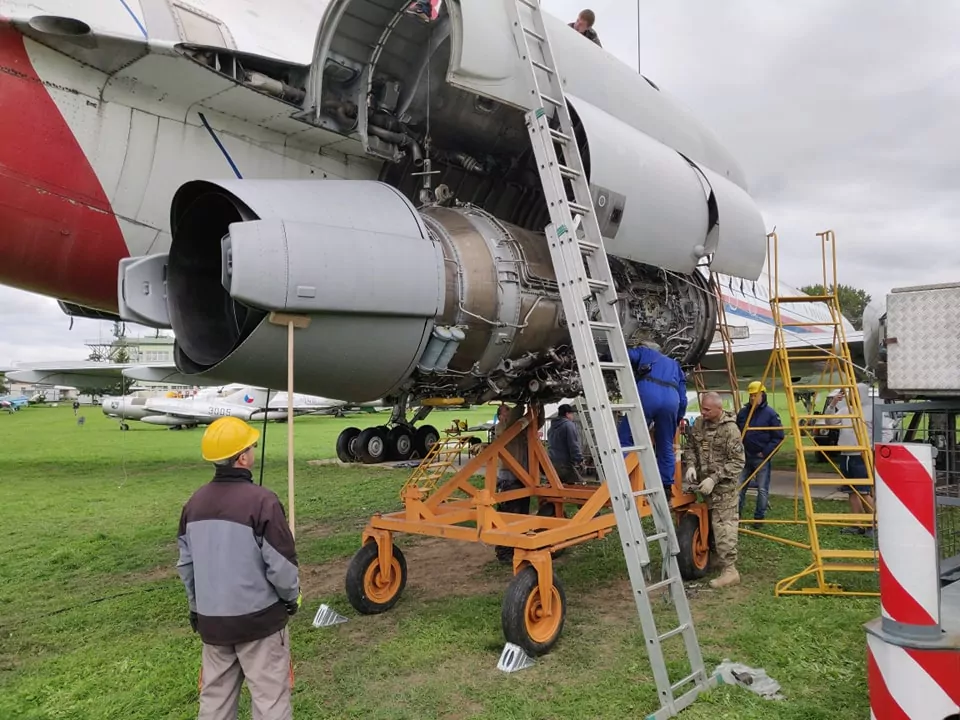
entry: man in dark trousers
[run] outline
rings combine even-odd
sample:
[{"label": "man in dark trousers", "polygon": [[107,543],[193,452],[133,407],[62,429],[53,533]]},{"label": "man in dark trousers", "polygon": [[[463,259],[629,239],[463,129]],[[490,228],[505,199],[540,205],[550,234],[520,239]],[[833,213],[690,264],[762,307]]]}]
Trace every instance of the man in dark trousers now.
[{"label": "man in dark trousers", "polygon": [[[493,437],[498,438],[525,415],[526,407],[523,403],[518,403],[512,410],[504,403],[499,408]],[[529,472],[529,449],[527,429],[524,429],[507,444],[505,449],[521,466]],[[502,493],[527,487],[501,459],[498,467],[496,491]],[[497,508],[498,512],[525,514],[530,514],[530,496],[498,503]],[[495,546],[496,558],[503,563],[512,563],[514,547]],[[538,410],[537,424],[539,429],[543,422],[543,409],[541,404]]]},{"label": "man in dark trousers", "polygon": [[577,468],[583,463],[583,457],[581,443],[578,427],[572,418],[573,412],[572,406],[568,404],[562,404],[558,407],[557,416],[552,422],[548,434],[548,454],[561,482],[566,483],[583,483],[582,478]]},{"label": "man in dark trousers", "polygon": [[[668,489],[673,485],[676,463],[674,444],[677,429],[686,412],[687,401],[685,376],[679,362],[663,354],[655,343],[646,342],[637,347],[628,349],[628,355],[633,367],[642,408],[648,425],[652,424],[656,455],[662,483]],[[622,448],[634,445],[632,434],[626,415],[619,424],[618,433]]]},{"label": "man in dark trousers", "polygon": [[[757,380],[748,385],[750,402],[741,408],[736,419],[737,425],[740,429],[743,440],[745,463],[739,482],[743,485],[752,474],[758,491],[754,515],[754,520],[763,520],[767,512],[771,479],[772,456],[784,438],[781,419],[776,411],[768,405],[765,387]],[[748,484],[744,486],[740,492],[739,503],[739,516],[743,515]]]},{"label": "man in dark trousers", "polygon": [[191,626],[203,641],[199,720],[236,720],[242,684],[245,678],[251,694],[254,717],[264,720],[288,720],[292,719],[290,642],[287,624],[302,602],[295,543],[277,494],[254,483],[251,475],[259,432],[238,418],[224,417],[209,425],[202,439],[202,457],[216,466],[213,480],[196,491],[183,508],[178,531],[179,558],[177,568],[186,589]]},{"label": "man in dark trousers", "polygon": [[594,11],[587,9],[583,9],[579,14],[577,18],[573,23],[569,23],[569,26],[597,45],[602,47],[597,32],[593,29],[596,19]]}]

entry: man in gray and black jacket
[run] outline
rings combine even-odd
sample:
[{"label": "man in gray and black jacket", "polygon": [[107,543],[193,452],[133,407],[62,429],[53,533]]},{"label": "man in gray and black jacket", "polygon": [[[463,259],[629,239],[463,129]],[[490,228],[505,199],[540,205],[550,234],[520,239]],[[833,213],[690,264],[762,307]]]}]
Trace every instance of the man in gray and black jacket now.
[{"label": "man in gray and black jacket", "polygon": [[568,483],[581,483],[584,482],[577,468],[583,464],[583,457],[580,437],[577,425],[572,419],[573,409],[569,404],[562,404],[558,407],[557,416],[552,422],[548,434],[548,454],[561,482]]},{"label": "man in gray and black jacket", "polygon": [[302,603],[295,543],[277,494],[253,483],[250,469],[254,464],[258,431],[237,418],[225,417],[210,424],[202,439],[202,456],[216,466],[213,480],[196,491],[183,508],[178,531],[179,558],[177,567],[187,592],[191,625],[203,640],[199,720],[235,720],[242,683],[246,679],[252,698],[254,716],[263,720],[288,720],[292,718],[290,644],[287,623]]}]

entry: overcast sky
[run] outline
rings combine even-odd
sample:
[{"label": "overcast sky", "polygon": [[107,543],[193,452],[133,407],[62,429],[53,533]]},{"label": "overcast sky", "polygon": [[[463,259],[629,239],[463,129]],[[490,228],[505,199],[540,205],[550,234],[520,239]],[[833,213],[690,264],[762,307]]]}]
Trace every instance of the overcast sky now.
[{"label": "overcast sky", "polygon": [[[960,280],[960,252],[955,234],[960,218],[960,139],[955,120],[960,116],[960,5],[938,3],[806,0],[800,4],[762,0],[642,1],[640,13],[640,60],[642,72],[694,112],[740,160],[769,229],[776,227],[781,240],[783,278],[797,287],[819,279],[819,248],[814,233],[830,228],[837,232],[841,282],[866,288],[876,298],[897,286]],[[77,320],[72,331],[54,301],[0,287],[0,367],[14,360],[82,359],[88,354],[83,341],[110,333],[108,324]],[[584,6],[594,9],[603,47],[634,68],[637,64],[637,4],[631,0],[544,0],[546,10],[571,22]]]}]

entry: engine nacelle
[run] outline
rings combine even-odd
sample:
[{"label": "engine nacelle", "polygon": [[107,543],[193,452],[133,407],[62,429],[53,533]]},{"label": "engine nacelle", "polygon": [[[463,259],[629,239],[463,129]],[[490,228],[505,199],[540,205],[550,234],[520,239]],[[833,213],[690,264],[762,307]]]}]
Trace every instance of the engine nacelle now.
[{"label": "engine nacelle", "polygon": [[[463,397],[472,402],[533,392],[547,400],[579,391],[579,380],[545,236],[501,222],[479,207],[431,205],[418,211],[400,191],[379,181],[317,181],[195,181],[182,186],[174,198],[172,214],[173,241],[166,270],[166,305],[176,337],[176,363],[181,372],[276,388],[286,386],[286,326],[270,322],[274,312],[309,316],[309,326],[295,332],[295,384],[298,391],[348,401],[362,401],[401,395]],[[653,340],[688,366],[698,362],[713,339],[717,307],[701,273],[684,275],[610,257],[622,299],[619,307],[627,341]]]}]

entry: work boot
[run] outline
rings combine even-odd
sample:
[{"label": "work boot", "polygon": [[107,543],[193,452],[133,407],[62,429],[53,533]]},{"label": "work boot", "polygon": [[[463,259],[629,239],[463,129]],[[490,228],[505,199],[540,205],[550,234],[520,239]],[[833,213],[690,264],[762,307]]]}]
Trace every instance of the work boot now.
[{"label": "work boot", "polygon": [[721,573],[720,576],[710,581],[710,586],[715,589],[740,584],[740,576],[735,566],[731,565],[725,567]]}]

